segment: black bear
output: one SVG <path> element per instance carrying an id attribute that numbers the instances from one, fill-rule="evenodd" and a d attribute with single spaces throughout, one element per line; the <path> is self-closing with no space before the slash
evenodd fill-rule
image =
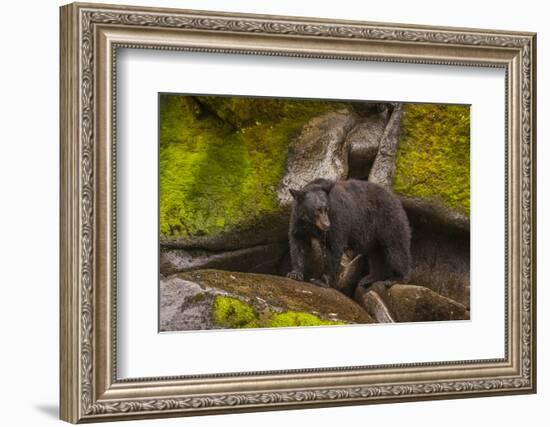
<path id="1" fill-rule="evenodd" d="M 316 179 L 300 190 L 290 190 L 294 200 L 290 219 L 289 236 L 291 267 L 288 277 L 298 280 L 304 280 L 304 258 L 312 239 L 317 239 L 324 244 L 327 255 L 324 275 L 328 285 L 333 285 L 344 251 L 350 249 L 356 254 L 362 254 L 368 258 L 369 274 L 359 281 L 360 286 L 366 286 L 379 281 L 387 281 L 394 282 L 407 279 L 409 273 L 411 261 L 410 249 L 411 231 L 406 212 L 397 196 L 377 184 L 353 179 L 336 182 L 324 179 Z"/>

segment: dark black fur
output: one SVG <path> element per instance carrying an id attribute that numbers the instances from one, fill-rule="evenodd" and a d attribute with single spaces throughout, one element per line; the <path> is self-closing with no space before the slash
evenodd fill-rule
<path id="1" fill-rule="evenodd" d="M 366 255 L 369 263 L 369 274 L 358 283 L 364 287 L 378 281 L 392 281 L 407 280 L 411 265 L 410 245 L 411 232 L 407 216 L 399 198 L 379 185 L 365 181 L 351 180 L 334 182 L 322 179 L 318 179 L 305 186 L 301 191 L 291 189 L 294 199 L 290 221 L 289 238 L 291 261 L 291 271 L 288 276 L 297 280 L 303 280 L 305 251 L 310 247 L 312 237 L 326 243 L 327 257 L 325 272 L 329 283 L 333 285 L 344 250 L 351 249 L 354 253 Z M 322 211 L 327 211 L 331 226 L 323 232 L 316 224 Z"/>

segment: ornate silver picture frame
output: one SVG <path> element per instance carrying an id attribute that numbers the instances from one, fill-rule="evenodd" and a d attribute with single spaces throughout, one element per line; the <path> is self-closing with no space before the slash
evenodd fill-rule
<path id="1" fill-rule="evenodd" d="M 61 151 L 60 260 L 60 418 L 71 423 L 299 408 L 530 393 L 536 392 L 536 130 L 535 126 L 536 36 L 532 33 L 433 27 L 194 11 L 76 3 L 61 7 L 60 120 Z M 123 48 L 310 58 L 456 66 L 491 67 L 503 69 L 506 75 L 502 95 L 505 99 L 505 220 L 504 325 L 504 358 L 321 368 L 164 377 L 120 379 L 117 375 L 117 298 L 116 275 L 117 260 L 116 219 L 116 72 L 117 50 Z"/>

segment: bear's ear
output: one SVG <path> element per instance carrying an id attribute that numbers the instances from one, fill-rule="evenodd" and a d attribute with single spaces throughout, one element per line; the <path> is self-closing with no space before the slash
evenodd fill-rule
<path id="1" fill-rule="evenodd" d="M 300 190 L 290 188 L 289 190 L 293 198 L 298 201 L 302 200 L 304 195 L 304 192 Z"/>

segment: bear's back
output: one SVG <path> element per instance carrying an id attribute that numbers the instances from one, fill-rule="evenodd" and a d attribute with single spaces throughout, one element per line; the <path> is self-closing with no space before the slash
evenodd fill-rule
<path id="1" fill-rule="evenodd" d="M 339 181 L 335 183 L 331 190 L 331 194 L 346 195 L 358 205 L 358 208 L 371 206 L 380 208 L 384 205 L 401 206 L 399 199 L 392 192 L 377 184 L 372 182 L 353 179 L 349 179 L 351 180 Z"/>
<path id="2" fill-rule="evenodd" d="M 351 219 L 354 226 L 351 228 L 366 226 L 371 230 L 391 226 L 398 223 L 400 227 L 408 227 L 408 219 L 400 200 L 395 194 L 381 186 L 371 182 L 351 179 L 349 180 L 336 182 L 330 192 L 329 197 L 332 209 L 342 213 Z M 363 230 L 355 230 L 359 233 Z"/>

